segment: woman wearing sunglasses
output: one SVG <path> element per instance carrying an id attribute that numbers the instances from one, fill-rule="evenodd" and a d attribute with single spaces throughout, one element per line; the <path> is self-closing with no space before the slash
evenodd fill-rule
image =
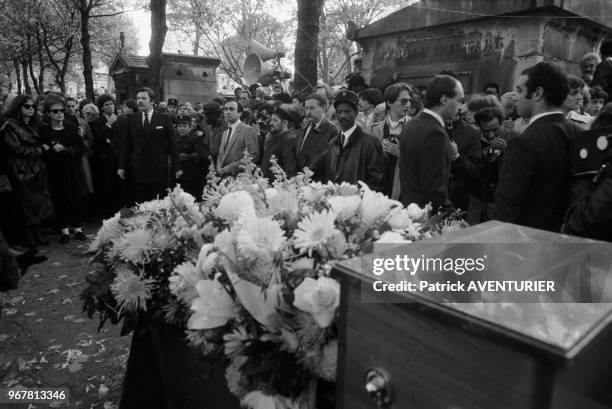
<path id="1" fill-rule="evenodd" d="M 40 223 L 52 213 L 52 207 L 49 194 L 46 165 L 43 161 L 44 149 L 37 131 L 36 116 L 36 107 L 31 97 L 26 95 L 18 95 L 12 101 L 6 112 L 6 121 L 0 129 L 0 141 L 6 165 L 6 171 L 14 197 L 17 202 L 16 208 L 21 212 L 20 221 L 23 227 L 24 246 L 32 248 L 38 244 L 45 245 L 49 242 L 43 238 L 40 228 Z"/>
<path id="2" fill-rule="evenodd" d="M 61 230 L 60 243 L 64 244 L 69 242 L 69 227 L 74 228 L 75 238 L 82 241 L 88 240 L 81 228 L 82 218 L 82 198 L 84 191 L 84 183 L 81 165 L 81 158 L 86 149 L 83 140 L 78 133 L 78 129 L 73 124 L 64 121 L 65 105 L 63 97 L 50 95 L 45 99 L 44 110 L 45 115 L 48 119 L 48 123 L 40 131 L 43 142 L 48 149 L 45 157 L 48 169 L 51 197 L 55 210 L 58 225 Z"/>

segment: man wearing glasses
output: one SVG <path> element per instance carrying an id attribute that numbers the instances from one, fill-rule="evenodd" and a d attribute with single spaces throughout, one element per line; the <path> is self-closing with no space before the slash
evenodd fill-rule
<path id="1" fill-rule="evenodd" d="M 245 149 L 247 150 L 253 162 L 257 164 L 260 156 L 258 137 L 256 129 L 241 122 L 240 117 L 243 111 L 242 105 L 234 100 L 226 103 L 223 109 L 224 113 L 224 118 L 229 126 L 228 130 L 223 133 L 221 140 L 221 144 L 217 160 L 217 170 L 221 176 L 232 176 L 240 173 Z"/>
<path id="2" fill-rule="evenodd" d="M 400 195 L 399 172 L 399 137 L 404 127 L 410 119 L 409 113 L 411 108 L 411 90 L 409 85 L 404 83 L 396 83 L 388 86 L 385 91 L 384 96 L 387 115 L 384 121 L 374 124 L 370 130 L 370 134 L 380 140 L 383 148 L 385 164 L 385 173 L 383 193 L 394 199 L 399 200 Z"/>

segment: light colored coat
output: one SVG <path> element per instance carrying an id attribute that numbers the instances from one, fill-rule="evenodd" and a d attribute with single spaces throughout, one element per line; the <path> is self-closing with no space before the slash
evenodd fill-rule
<path id="1" fill-rule="evenodd" d="M 241 170 L 240 166 L 243 162 L 244 155 L 244 151 L 247 150 L 253 162 L 257 163 L 259 159 L 260 155 L 259 143 L 256 129 L 241 122 L 239 122 L 235 130 L 231 133 L 229 141 L 227 140 L 229 129 L 224 132 L 221 139 L 221 144 L 217 160 L 217 171 L 224 176 L 229 176 L 238 174 Z"/>

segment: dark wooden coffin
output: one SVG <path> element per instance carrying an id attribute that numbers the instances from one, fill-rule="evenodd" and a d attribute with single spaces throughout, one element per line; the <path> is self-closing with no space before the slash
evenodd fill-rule
<path id="1" fill-rule="evenodd" d="M 373 280 L 372 275 L 362 270 L 362 260 L 352 259 L 336 266 L 333 273 L 340 277 L 341 285 L 337 400 L 336 409 L 392 408 L 397 409 L 488 409 L 612 408 L 612 304 L 593 303 L 499 304 L 444 304 L 418 296 L 409 303 L 364 303 L 362 299 L 362 284 Z M 597 243 L 581 239 L 498 222 L 489 222 L 447 235 L 444 242 L 499 243 L 515 242 L 519 243 L 568 242 Z M 383 394 L 383 384 L 390 385 L 390 396 Z M 430 239 L 431 244 L 443 241 Z M 373 398 L 379 399 L 378 407 Z"/>

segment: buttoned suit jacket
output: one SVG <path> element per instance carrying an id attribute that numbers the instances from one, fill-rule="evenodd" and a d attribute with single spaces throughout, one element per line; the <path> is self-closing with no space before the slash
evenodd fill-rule
<path id="1" fill-rule="evenodd" d="M 312 179 L 323 182 L 326 177 L 326 155 L 329 150 L 329 145 L 332 140 L 339 135 L 340 131 L 334 124 L 324 118 L 319 126 L 311 129 L 304 143 L 305 132 L 301 132 L 296 135 L 296 146 L 298 171 L 302 171 L 304 167 L 308 167 L 314 174 Z"/>
<path id="2" fill-rule="evenodd" d="M 253 162 L 257 163 L 260 156 L 259 142 L 256 129 L 250 126 L 240 122 L 235 129 L 231 132 L 230 139 L 226 145 L 226 139 L 229 129 L 222 134 L 221 143 L 217 160 L 217 168 L 224 176 L 235 175 L 242 171 L 241 166 L 243 162 L 245 148 L 247 150 Z"/>
<path id="3" fill-rule="evenodd" d="M 119 169 L 131 169 L 133 181 L 139 183 L 165 183 L 168 179 L 168 165 L 167 156 L 169 155 L 175 170 L 180 170 L 180 163 L 175 147 L 175 133 L 170 116 L 155 110 L 150 120 L 150 125 L 145 129 L 140 111 L 128 116 L 124 139 L 121 150 Z"/>
<path id="4" fill-rule="evenodd" d="M 444 127 L 430 114 L 421 112 L 404 126 L 400 138 L 400 168 L 401 202 L 406 206 L 411 203 L 415 203 L 422 207 L 430 202 L 434 210 L 443 205 L 448 207 L 448 188 L 451 166 L 451 162 L 449 149 L 450 145 L 450 139 Z"/>

